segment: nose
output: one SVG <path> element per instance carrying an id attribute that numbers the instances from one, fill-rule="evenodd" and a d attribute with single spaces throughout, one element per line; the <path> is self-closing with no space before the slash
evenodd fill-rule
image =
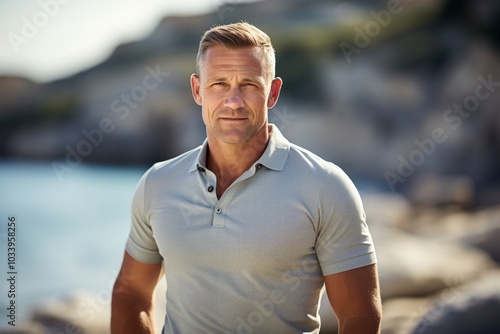
<path id="1" fill-rule="evenodd" d="M 225 98 L 224 104 L 225 106 L 234 110 L 239 109 L 244 107 L 244 102 L 241 96 L 241 94 L 240 89 L 236 87 L 237 88 L 233 88 L 230 90 Z"/>

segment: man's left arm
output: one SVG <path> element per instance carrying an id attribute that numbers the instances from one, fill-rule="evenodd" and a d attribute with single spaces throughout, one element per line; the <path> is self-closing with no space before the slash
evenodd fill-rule
<path id="1" fill-rule="evenodd" d="M 329 301 L 334 311 L 339 323 L 339 334 L 375 334 L 380 333 L 381 327 L 382 309 L 378 276 L 376 263 L 354 269 L 330 275 L 324 276 L 326 290 Z"/>

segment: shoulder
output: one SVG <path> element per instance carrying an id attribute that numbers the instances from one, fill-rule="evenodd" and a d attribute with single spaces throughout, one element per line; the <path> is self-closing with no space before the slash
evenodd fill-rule
<path id="1" fill-rule="evenodd" d="M 326 160 L 306 149 L 294 144 L 291 144 L 288 158 L 287 165 L 292 171 L 294 179 L 303 185 L 312 188 L 316 190 L 320 196 L 342 198 L 354 196 L 358 196 L 358 191 L 350 178 L 343 169 L 334 163 Z"/>
<path id="2" fill-rule="evenodd" d="M 314 153 L 302 147 L 295 144 L 290 144 L 290 149 L 287 164 L 291 168 L 296 169 L 301 172 L 322 179 L 327 178 L 343 178 L 347 176 L 345 172 L 338 166 L 334 163 L 326 160 Z"/>

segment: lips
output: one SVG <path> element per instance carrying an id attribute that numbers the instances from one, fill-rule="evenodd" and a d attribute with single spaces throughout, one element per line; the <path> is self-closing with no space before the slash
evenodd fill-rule
<path id="1" fill-rule="evenodd" d="M 243 121 L 247 119 L 248 118 L 236 117 L 220 117 L 219 119 L 226 121 Z"/>

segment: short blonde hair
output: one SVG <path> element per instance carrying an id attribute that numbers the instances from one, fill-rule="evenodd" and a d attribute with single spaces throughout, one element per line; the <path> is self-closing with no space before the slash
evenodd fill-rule
<path id="1" fill-rule="evenodd" d="M 204 56 L 209 47 L 220 45 L 228 48 L 259 47 L 262 51 L 265 58 L 265 62 L 269 70 L 269 74 L 274 78 L 275 72 L 275 52 L 271 43 L 270 37 L 265 33 L 251 24 L 244 22 L 240 22 L 231 24 L 216 26 L 205 32 L 200 41 L 199 47 L 196 60 L 196 64 L 197 74 L 199 75 Z"/>

